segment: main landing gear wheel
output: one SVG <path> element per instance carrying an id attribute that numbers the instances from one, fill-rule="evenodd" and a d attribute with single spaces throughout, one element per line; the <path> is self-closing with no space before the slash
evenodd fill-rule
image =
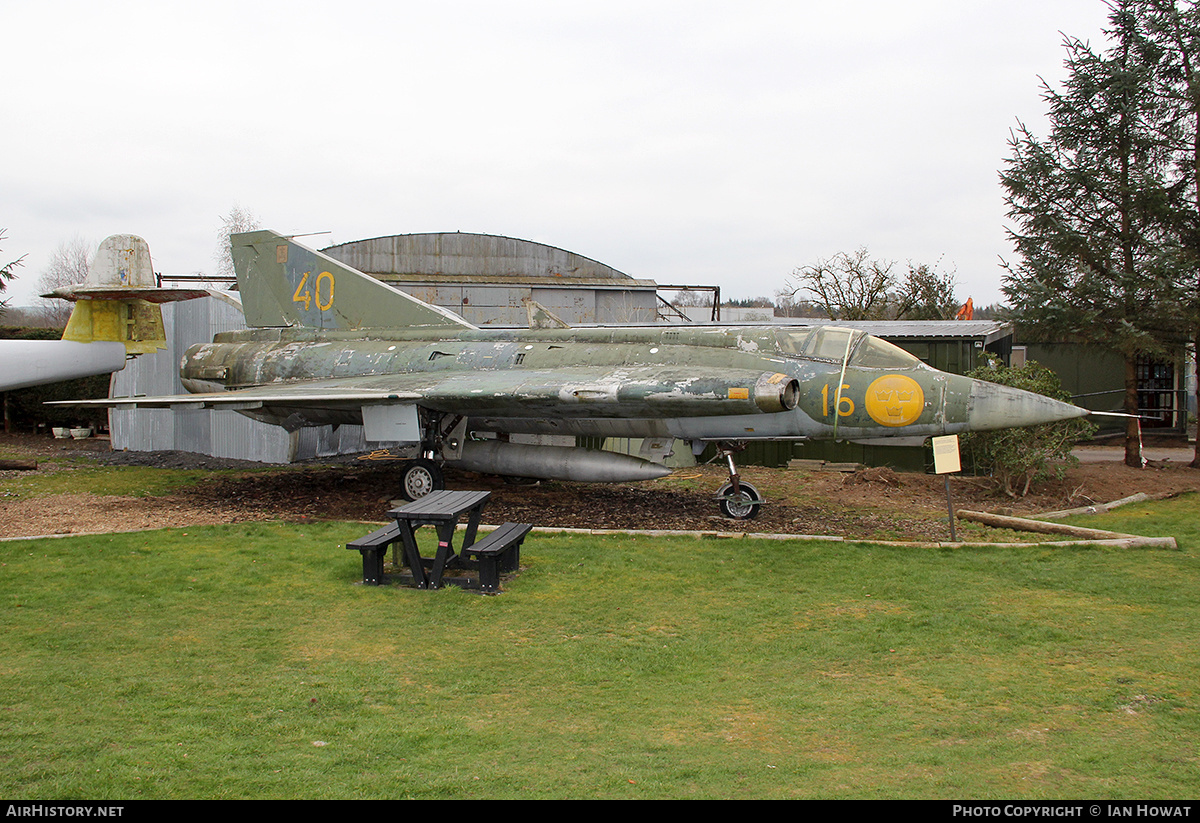
<path id="1" fill-rule="evenodd" d="M 433 461 L 426 458 L 419 458 L 406 463 L 401 471 L 401 496 L 408 501 L 413 501 L 425 496 L 434 491 L 444 489 L 444 477 L 441 468 Z"/>
<path id="2" fill-rule="evenodd" d="M 721 512 L 728 518 L 742 520 L 751 520 L 760 513 L 762 498 L 756 489 L 748 483 L 741 480 L 738 484 L 738 492 L 734 494 L 732 481 L 720 487 L 717 493 Z"/>

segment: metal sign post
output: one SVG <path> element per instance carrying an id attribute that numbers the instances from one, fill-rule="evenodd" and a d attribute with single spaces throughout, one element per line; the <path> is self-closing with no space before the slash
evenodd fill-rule
<path id="1" fill-rule="evenodd" d="M 934 456 L 935 474 L 944 474 L 951 542 L 957 542 L 955 526 L 955 515 L 949 481 L 949 474 L 961 471 L 961 462 L 957 435 L 944 436 L 932 438 Z"/>

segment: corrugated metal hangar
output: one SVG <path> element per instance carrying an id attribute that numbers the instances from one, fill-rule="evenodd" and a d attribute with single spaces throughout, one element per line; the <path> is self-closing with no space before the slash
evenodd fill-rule
<path id="1" fill-rule="evenodd" d="M 509 237 L 456 232 L 396 235 L 346 243 L 322 249 L 325 254 L 393 286 L 421 300 L 454 311 L 474 325 L 525 326 L 527 322 L 526 300 L 530 298 L 570 325 L 651 323 L 656 321 L 657 284 L 650 280 L 638 280 L 596 261 L 562 249 Z"/>

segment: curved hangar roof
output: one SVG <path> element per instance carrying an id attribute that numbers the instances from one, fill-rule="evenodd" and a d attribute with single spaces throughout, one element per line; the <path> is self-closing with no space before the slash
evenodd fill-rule
<path id="1" fill-rule="evenodd" d="M 357 269 L 387 282 L 490 282 L 518 283 L 528 278 L 538 278 L 543 284 L 545 278 L 554 278 L 555 284 L 625 288 L 655 288 L 653 281 L 635 279 L 617 270 L 589 258 L 555 247 L 510 237 L 457 232 L 394 235 L 350 242 L 325 248 L 323 252 Z"/>
<path id="2" fill-rule="evenodd" d="M 350 242 L 323 249 L 323 253 L 429 303 L 450 309 L 476 325 L 523 326 L 533 322 L 524 301 L 530 298 L 567 324 L 656 322 L 657 286 L 652 280 L 638 280 L 587 257 L 539 243 L 507 237 L 457 232 L 397 235 Z"/>

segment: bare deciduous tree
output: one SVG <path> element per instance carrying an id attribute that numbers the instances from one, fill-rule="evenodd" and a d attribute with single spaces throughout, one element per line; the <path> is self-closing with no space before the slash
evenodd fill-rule
<path id="1" fill-rule="evenodd" d="M 955 291 L 955 274 L 939 272 L 937 265 L 907 263 L 907 272 L 902 278 L 895 274 L 896 262 L 871 259 L 866 248 L 862 247 L 852 253 L 842 253 L 794 271 L 790 281 L 793 290 L 776 292 L 777 303 L 794 304 L 798 295 L 810 296 L 812 303 L 832 320 L 953 320 L 958 307 Z M 799 312 L 800 316 L 809 316 L 809 312 Z"/>
<path id="2" fill-rule="evenodd" d="M 795 285 L 792 295 L 803 293 L 811 296 L 832 320 L 863 320 L 882 319 L 888 316 L 892 293 L 897 282 L 892 272 L 894 261 L 870 260 L 868 250 L 861 246 L 857 251 L 850 253 L 841 252 L 832 257 L 794 270 L 791 280 Z"/>
<path id="3" fill-rule="evenodd" d="M 234 270 L 229 237 L 231 234 L 252 231 L 261 228 L 261 224 L 257 216 L 247 209 L 235 204 L 228 215 L 224 216 L 217 234 L 217 248 L 214 254 L 217 278 L 231 280 L 235 278 L 236 274 Z"/>
<path id="4" fill-rule="evenodd" d="M 712 292 L 707 290 L 694 290 L 689 289 L 676 291 L 671 300 L 672 304 L 678 307 L 712 307 L 713 296 Z"/>
<path id="5" fill-rule="evenodd" d="M 48 293 L 58 288 L 83 283 L 87 278 L 95 253 L 95 245 L 77 235 L 72 240 L 59 243 L 40 275 L 37 284 L 39 295 Z M 49 324 L 56 327 L 65 326 L 71 314 L 72 306 L 66 301 L 54 298 L 41 298 L 41 311 Z"/>
<path id="6" fill-rule="evenodd" d="M 910 261 L 908 265 L 908 271 L 896 294 L 895 318 L 906 320 L 947 320 L 954 319 L 959 306 L 955 293 L 955 276 L 953 272 L 947 273 L 939 272 L 936 265 L 932 266 L 925 264 L 915 265 Z"/>

